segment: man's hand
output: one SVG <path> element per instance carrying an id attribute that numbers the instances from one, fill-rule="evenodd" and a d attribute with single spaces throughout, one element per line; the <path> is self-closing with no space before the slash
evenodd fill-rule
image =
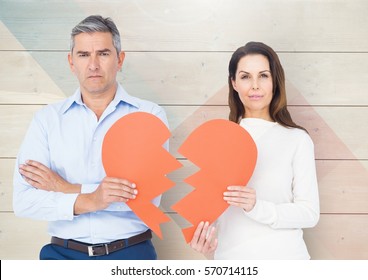
<path id="1" fill-rule="evenodd" d="M 109 177 L 105 177 L 94 193 L 94 198 L 96 203 L 103 209 L 107 207 L 112 203 L 117 202 L 126 202 L 131 199 L 135 199 L 138 192 L 134 183 L 129 182 L 128 180 L 116 178 Z"/>
<path id="2" fill-rule="evenodd" d="M 94 192 L 85 194 L 79 194 L 74 206 L 74 210 L 75 214 L 79 214 L 106 209 L 111 203 L 118 202 L 126 202 L 131 199 L 135 199 L 138 192 L 134 183 L 132 183 L 124 179 L 105 177 L 99 186 Z M 35 188 L 50 191 L 68 193 L 81 193 L 81 184 L 71 184 L 65 180 L 58 174 L 39 162 L 32 160 L 27 160 L 26 163 L 19 166 L 19 171 L 25 181 Z"/>
<path id="3" fill-rule="evenodd" d="M 71 184 L 65 180 L 58 174 L 39 162 L 32 160 L 27 160 L 26 163 L 19 166 L 19 171 L 22 176 L 27 183 L 36 188 L 49 191 L 68 193 L 80 193 L 81 186 L 77 184 Z"/>
<path id="4" fill-rule="evenodd" d="M 101 183 L 95 191 L 91 193 L 87 194 L 80 194 L 78 197 L 74 206 L 74 212 L 76 215 L 105 209 L 112 203 L 117 202 L 121 202 L 125 203 L 131 199 L 135 199 L 138 192 L 135 184 L 123 179 L 109 177 L 105 177 Z"/>

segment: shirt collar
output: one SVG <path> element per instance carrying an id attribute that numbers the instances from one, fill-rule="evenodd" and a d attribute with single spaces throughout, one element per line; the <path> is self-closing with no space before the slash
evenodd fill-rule
<path id="1" fill-rule="evenodd" d="M 137 108 L 139 108 L 139 104 L 138 100 L 134 97 L 128 94 L 123 87 L 119 84 L 118 85 L 118 86 L 116 94 L 114 99 L 112 102 L 116 107 L 120 101 L 131 105 Z"/>
<path id="2" fill-rule="evenodd" d="M 114 99 L 111 101 L 110 106 L 114 106 L 116 107 L 121 102 L 129 104 L 137 108 L 139 108 L 139 104 L 136 99 L 136 98 L 128 94 L 122 86 L 118 83 L 118 85 L 116 93 Z M 68 98 L 64 103 L 60 111 L 64 114 L 65 113 L 71 108 L 77 105 L 84 106 L 86 105 L 83 103 L 80 88 L 78 88 L 73 95 Z"/>

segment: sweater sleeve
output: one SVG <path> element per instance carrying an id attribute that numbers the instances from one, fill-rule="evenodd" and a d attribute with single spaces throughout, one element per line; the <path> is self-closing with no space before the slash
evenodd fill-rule
<path id="1" fill-rule="evenodd" d="M 305 136 L 299 144 L 294 155 L 292 163 L 293 172 L 292 189 L 292 202 L 277 204 L 271 201 L 257 200 L 254 208 L 249 213 L 245 212 L 246 215 L 256 221 L 276 229 L 287 228 L 305 228 L 314 227 L 317 223 L 319 219 L 319 200 L 317 180 L 314 153 L 314 145 L 308 134 L 305 134 Z"/>

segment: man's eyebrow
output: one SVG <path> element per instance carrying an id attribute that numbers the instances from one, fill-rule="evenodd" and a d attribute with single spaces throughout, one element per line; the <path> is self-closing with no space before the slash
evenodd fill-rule
<path id="1" fill-rule="evenodd" d="M 100 53 L 103 52 L 112 52 L 110 49 L 106 48 L 105 49 L 99 50 L 96 51 Z"/>
<path id="2" fill-rule="evenodd" d="M 88 54 L 91 52 L 85 51 L 78 51 L 75 53 L 80 54 Z"/>
<path id="3" fill-rule="evenodd" d="M 106 48 L 104 49 L 99 50 L 95 51 L 98 53 L 107 52 L 112 52 L 110 49 Z M 81 50 L 76 52 L 78 54 L 90 54 L 90 52 L 88 51 L 84 51 Z"/>

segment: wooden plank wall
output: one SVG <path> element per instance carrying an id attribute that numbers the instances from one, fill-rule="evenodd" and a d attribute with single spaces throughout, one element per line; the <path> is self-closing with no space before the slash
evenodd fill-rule
<path id="1" fill-rule="evenodd" d="M 179 229 L 186 223 L 169 207 L 191 189 L 182 183 L 183 178 L 194 172 L 195 167 L 177 152 L 178 146 L 195 127 L 207 120 L 227 117 L 226 98 L 227 64 L 232 52 L 238 47 L 251 40 L 266 42 L 277 51 L 285 68 L 290 109 L 296 121 L 308 129 L 315 143 L 321 206 L 321 219 L 316 228 L 305 230 L 305 238 L 313 259 L 368 259 L 368 35 L 368 2 L 364 0 L 279 1 L 253 0 L 170 0 L 112 1 L 107 0 L 29 1 L 0 0 L 0 243 L 0 259 L 38 259 L 39 248 L 48 240 L 45 223 L 15 217 L 12 210 L 12 176 L 17 151 L 33 113 L 44 105 L 58 100 L 73 93 L 77 84 L 69 70 L 66 59 L 71 28 L 90 13 L 113 17 L 121 31 L 123 39 L 122 45 L 127 52 L 123 70 L 119 75 L 119 80 L 132 95 L 151 100 L 163 105 L 167 112 L 172 131 L 171 152 L 184 164 L 183 168 L 168 175 L 178 184 L 163 196 L 162 209 L 168 213 L 173 221 L 163 226 L 164 240 L 154 239 L 160 259 L 203 259 L 185 244 Z"/>

